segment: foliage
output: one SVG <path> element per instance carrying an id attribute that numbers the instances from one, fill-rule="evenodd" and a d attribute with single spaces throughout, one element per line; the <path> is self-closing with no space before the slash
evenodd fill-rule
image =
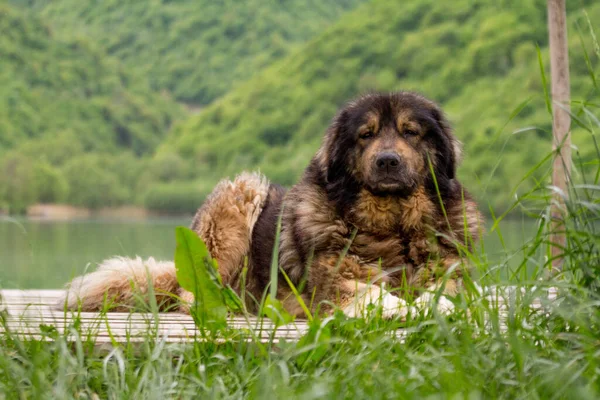
<path id="1" fill-rule="evenodd" d="M 459 170 L 461 178 L 480 200 L 495 209 L 506 209 L 513 200 L 508 193 L 520 184 L 517 196 L 535 186 L 535 179 L 520 183 L 521 177 L 551 150 L 551 123 L 546 109 L 536 45 L 541 46 L 543 62 L 547 64 L 547 33 L 544 0 L 528 0 L 515 4 L 503 1 L 457 1 L 450 7 L 440 1 L 424 0 L 399 3 L 391 0 L 375 0 L 340 18 L 338 23 L 295 53 L 274 64 L 197 115 L 178 125 L 159 151 L 178 151 L 183 157 L 192 159 L 202 172 L 210 166 L 214 172 L 212 179 L 245 169 L 258 167 L 274 180 L 288 185 L 293 184 L 317 148 L 326 127 L 338 108 L 349 99 L 370 88 L 381 90 L 409 89 L 419 91 L 441 103 L 453 123 L 457 135 L 465 144 L 464 166 Z M 569 18 L 573 98 L 585 101 L 590 92 L 589 69 L 585 61 L 587 51 L 592 71 L 597 71 L 598 55 L 594 53 L 581 7 L 586 8 L 592 22 L 600 19 L 600 6 L 590 1 L 569 3 Z M 574 141 L 585 161 L 590 159 L 591 135 L 580 129 L 574 129 Z M 577 33 L 578 26 L 585 30 L 582 41 Z M 574 102 L 575 114 L 582 114 L 579 106 Z M 541 178 L 541 168 L 533 178 Z"/>
<path id="2" fill-rule="evenodd" d="M 128 149 L 139 155 L 149 153 L 160 142 L 178 112 L 178 107 L 170 100 L 152 91 L 132 73 L 124 70 L 117 60 L 106 56 L 94 43 L 83 39 L 59 39 L 52 28 L 34 16 L 24 14 L 16 8 L 0 4 L 0 25 L 3 33 L 0 39 L 0 101 L 0 151 L 13 147 L 29 139 L 40 140 L 71 131 L 86 151 L 114 151 L 118 149 Z"/>
<path id="3" fill-rule="evenodd" d="M 105 204 L 142 203 L 160 211 L 193 211 L 215 183 L 244 169 L 260 169 L 276 182 L 292 186 L 316 151 L 327 124 L 345 101 L 367 90 L 415 89 L 438 101 L 447 112 L 466 150 L 459 176 L 485 209 L 502 211 L 534 187 L 547 183 L 548 162 L 534 168 L 551 149 L 551 126 L 544 94 L 549 88 L 539 69 L 548 74 L 545 1 L 527 0 L 522 2 L 458 0 L 451 8 L 432 0 L 413 0 L 399 3 L 389 0 L 326 2 L 246 2 L 232 7 L 229 2 L 153 1 L 144 3 L 104 1 L 100 2 L 16 0 L 1 6 L 0 21 L 5 28 L 0 45 L 0 109 L 0 158 L 27 158 L 49 165 L 69 190 L 44 196 L 92 206 L 93 198 L 76 193 L 75 175 L 64 176 L 69 160 L 94 154 L 102 161 L 96 164 L 114 184 L 104 197 Z M 598 71 L 599 56 L 589 34 L 600 17 L 600 6 L 589 0 L 568 3 L 574 121 L 573 141 L 584 164 L 593 159 L 594 133 L 581 128 L 580 120 L 590 119 L 584 110 L 593 90 L 589 78 Z M 0 179 L 0 203 L 16 212 L 39 200 L 37 189 L 25 188 L 26 182 L 15 176 Z M 212 104 L 169 129 L 183 114 L 167 93 L 181 100 Z M 535 171 L 523 181 L 521 177 L 529 170 Z M 588 26 L 585 11 L 593 22 Z"/>
<path id="4" fill-rule="evenodd" d="M 184 116 L 183 110 L 170 97 L 193 103 L 207 103 L 274 60 L 283 57 L 337 18 L 342 12 L 355 6 L 360 0 L 349 0 L 322 3 L 314 1 L 271 3 L 256 1 L 237 4 L 205 1 L 149 2 L 128 2 L 30 1 L 14 0 L 0 4 L 0 24 L 3 34 L 0 40 L 0 151 L 0 157 L 26 159 L 35 164 L 41 157 L 60 183 L 59 195 L 44 194 L 22 179 L 27 172 L 19 169 L 20 176 L 6 176 L 0 183 L 0 203 L 15 213 L 23 212 L 30 204 L 48 199 L 91 207 L 144 202 L 160 211 L 190 212 L 198 207 L 196 191 L 173 193 L 173 205 L 162 203 L 161 184 L 197 177 L 201 169 L 192 170 L 192 163 L 173 152 L 148 160 L 175 120 Z M 89 152 L 99 159 L 89 179 L 76 177 L 73 158 L 87 159 Z M 95 178 L 100 179 L 101 185 L 89 184 Z M 295 24 L 296 18 L 306 19 L 306 23 Z M 90 193 L 77 192 L 90 188 Z"/>
<path id="5" fill-rule="evenodd" d="M 10 212 L 15 213 L 21 212 L 37 198 L 37 190 L 33 185 L 27 184 L 23 184 L 23 182 L 29 182 L 33 180 L 33 167 L 30 160 L 22 157 L 13 156 L 4 159 L 0 176 L 0 196 L 6 203 Z"/>
<path id="6" fill-rule="evenodd" d="M 172 183 L 162 183 L 152 184 L 145 193 L 143 201 L 144 206 L 149 209 L 165 213 L 192 214 L 197 210 L 199 206 L 203 201 L 209 188 L 204 187 L 200 184 L 195 182 L 185 183 L 174 182 Z"/>
<path id="7" fill-rule="evenodd" d="M 3 33 L 0 37 L 0 154 L 0 164 L 0 204 L 6 204 L 13 213 L 23 212 L 30 204 L 37 202 L 61 202 L 92 207 L 109 206 L 135 200 L 132 188 L 140 175 L 144 160 L 162 140 L 173 121 L 183 114 L 179 106 L 165 96 L 151 91 L 142 79 L 124 69 L 117 60 L 109 57 L 92 42 L 80 39 L 59 39 L 52 29 L 38 18 L 5 4 L 0 4 L 0 26 Z"/>
<path id="8" fill-rule="evenodd" d="M 161 182 L 165 183 L 180 180 L 187 180 L 194 176 L 194 169 L 192 164 L 190 161 L 183 158 L 178 153 L 170 153 L 164 152 L 153 157 L 144 172 L 144 178 L 150 181 L 157 182 Z"/>
<path id="9" fill-rule="evenodd" d="M 32 164 L 33 168 L 33 173 L 29 184 L 37 190 L 36 196 L 37 200 L 43 203 L 61 203 L 66 201 L 70 187 L 65 177 L 55 168 L 47 163 L 40 162 Z"/>
<path id="10" fill-rule="evenodd" d="M 201 327 L 218 328 L 226 325 L 227 308 L 221 279 L 219 275 L 217 262 L 211 256 L 205 244 L 196 232 L 184 227 L 177 227 L 176 232 L 176 239 L 177 245 L 175 253 L 175 262 L 177 281 L 182 288 L 194 294 L 194 302 L 190 306 L 191 313 L 197 325 Z"/>
<path id="11" fill-rule="evenodd" d="M 3 199 L 8 207 L 10 212 L 17 213 L 24 211 L 26 207 L 36 201 L 44 203 L 58 203 L 67 201 L 70 187 L 69 184 L 61 172 L 46 162 L 37 160 L 22 156 L 13 155 L 4 159 L 0 166 L 0 199 Z"/>
<path id="12" fill-rule="evenodd" d="M 362 0 L 341 0 L 326 2 L 315 0 L 291 1 L 219 1 L 203 0 L 163 1 L 107 0 L 90 2 L 74 0 L 13 0 L 13 2 L 33 9 L 48 21 L 56 32 L 68 37 L 84 37 L 101 45 L 108 53 L 122 60 L 125 66 L 145 77 L 156 91 L 166 90 L 179 100 L 194 106 L 208 104 L 277 59 L 291 53 L 293 49 L 313 36 L 339 17 L 341 13 L 357 5 Z"/>
<path id="13" fill-rule="evenodd" d="M 69 204 L 94 208 L 109 207 L 123 204 L 128 197 L 128 190 L 123 186 L 118 184 L 119 180 L 118 175 L 109 171 L 102 167 L 100 158 L 95 155 L 89 155 L 76 158 L 66 164 L 64 168 L 64 174 L 70 186 L 70 194 L 68 200 Z"/>

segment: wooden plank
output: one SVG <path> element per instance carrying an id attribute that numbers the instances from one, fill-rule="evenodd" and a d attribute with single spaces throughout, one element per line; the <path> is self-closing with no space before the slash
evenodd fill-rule
<path id="1" fill-rule="evenodd" d="M 196 336 L 200 338 L 204 337 L 201 331 L 196 328 L 194 324 L 183 325 L 179 324 L 160 324 L 156 326 L 149 324 L 132 324 L 121 326 L 116 326 L 106 321 L 98 321 L 92 324 L 81 324 L 77 329 L 77 333 L 71 330 L 73 326 L 71 320 L 64 323 L 54 324 L 44 321 L 44 325 L 51 326 L 61 335 L 65 335 L 72 340 L 78 336 L 82 340 L 89 338 L 111 339 L 117 342 L 127 342 L 139 339 L 145 340 L 150 336 L 170 342 L 179 342 L 185 339 L 192 339 Z M 220 339 L 241 340 L 257 339 L 264 342 L 272 337 L 278 339 L 297 339 L 306 331 L 285 329 L 267 330 L 239 329 L 235 331 L 230 331 L 227 337 L 219 336 Z M 40 324 L 21 321 L 9 320 L 5 328 L 19 337 L 26 338 L 33 336 L 39 337 L 42 331 Z"/>
<path id="2" fill-rule="evenodd" d="M 58 299 L 64 294 L 64 290 L 29 290 L 9 289 L 5 289 L 0 291 L 0 296 L 7 299 L 23 298 L 44 299 Z"/>
<path id="3" fill-rule="evenodd" d="M 42 328 L 52 326 L 56 331 L 74 341 L 92 339 L 100 346 L 115 343 L 131 343 L 144 342 L 151 333 L 155 338 L 171 343 L 182 343 L 194 340 L 202 340 L 201 333 L 190 315 L 172 312 L 155 314 L 149 313 L 110 312 L 106 313 L 57 310 L 54 305 L 64 292 L 60 290 L 27 291 L 15 290 L 2 290 L 0 294 L 1 298 L 0 309 L 5 310 L 6 320 L 4 326 L 0 326 L 0 332 L 8 331 L 20 338 L 28 339 L 49 340 L 48 335 L 42 334 Z M 305 321 L 300 320 L 278 328 L 269 320 L 264 318 L 232 316 L 228 319 L 229 337 L 210 339 L 219 342 L 231 340 L 272 342 L 276 343 L 282 340 L 297 340 L 308 331 L 308 327 Z M 518 294 L 526 295 L 525 290 L 508 287 L 488 288 L 487 300 L 496 306 L 500 314 L 502 327 L 506 330 L 506 322 L 510 300 Z M 556 289 L 552 289 L 539 293 L 551 301 L 557 298 Z M 542 304 L 538 298 L 529 306 L 532 312 L 544 311 Z M 392 333 L 402 341 L 408 333 L 402 329 Z M 77 324 L 79 335 L 72 329 Z"/>
<path id="4" fill-rule="evenodd" d="M 4 327 L 0 327 L 0 332 L 8 330 L 19 337 L 27 339 L 47 339 L 47 335 L 42 335 L 42 326 L 53 326 L 56 331 L 75 341 L 77 336 L 69 330 L 77 324 L 83 340 L 88 335 L 100 344 L 118 342 L 143 342 L 151 334 L 159 339 L 175 343 L 190 341 L 196 336 L 202 335 L 190 315 L 178 313 L 133 313 L 113 312 L 105 313 L 56 310 L 55 305 L 64 292 L 59 290 L 26 291 L 16 290 L 4 290 L 0 292 L 1 299 L 0 308 L 6 311 L 7 319 Z M 228 321 L 231 337 L 218 339 L 217 341 L 232 340 L 258 340 L 263 341 L 298 340 L 308 329 L 305 321 L 299 321 L 277 328 L 270 320 L 261 318 L 232 316 Z"/>

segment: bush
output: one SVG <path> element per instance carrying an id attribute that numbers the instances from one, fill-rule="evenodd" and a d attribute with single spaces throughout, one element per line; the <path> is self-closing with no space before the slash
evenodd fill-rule
<path id="1" fill-rule="evenodd" d="M 63 202 L 67 199 L 69 191 L 69 185 L 67 181 L 60 171 L 53 167 L 49 164 L 44 162 L 33 164 L 32 169 L 32 175 L 30 183 L 34 189 L 36 202 L 47 203 L 58 203 Z"/>
<path id="2" fill-rule="evenodd" d="M 17 214 L 25 213 L 27 207 L 36 201 L 36 189 L 32 184 L 34 173 L 31 160 L 21 155 L 11 155 L 6 158 L 1 166 L 0 177 L 0 202 L 7 205 L 10 213 Z"/>
<path id="3" fill-rule="evenodd" d="M 151 210 L 164 213 L 187 214 L 194 213 L 202 203 L 210 189 L 208 190 L 197 183 L 179 182 L 164 184 L 155 184 L 150 187 L 145 194 L 144 199 L 144 206 Z"/>
<path id="4" fill-rule="evenodd" d="M 171 152 L 158 153 L 151 161 L 148 166 L 147 173 L 151 176 L 154 181 L 161 182 L 169 182 L 190 179 L 192 175 L 192 167 L 190 162 L 182 158 L 179 154 Z"/>
<path id="5" fill-rule="evenodd" d="M 68 198 L 68 203 L 78 206 L 93 208 L 108 207 L 123 204 L 130 196 L 126 188 L 120 183 L 117 175 L 102 167 L 100 156 L 90 155 L 75 159 L 68 163 L 64 169 L 64 174 L 70 186 L 70 192 Z"/>
<path id="6" fill-rule="evenodd" d="M 43 160 L 39 160 L 16 153 L 11 153 L 5 158 L 4 162 L 0 167 L 0 205 L 4 205 L 12 214 L 20 214 L 25 212 L 28 206 L 38 202 L 52 203 L 66 201 L 70 189 L 67 181 L 60 171 Z"/>
<path id="7" fill-rule="evenodd" d="M 16 150 L 21 154 L 31 159 L 35 159 L 42 160 L 53 166 L 58 166 L 63 165 L 75 156 L 84 153 L 84 148 L 74 132 L 68 130 L 54 135 L 31 139 L 21 142 Z"/>

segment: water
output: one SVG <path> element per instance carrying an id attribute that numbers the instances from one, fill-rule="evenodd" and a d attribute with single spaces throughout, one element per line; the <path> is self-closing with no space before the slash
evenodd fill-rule
<path id="1" fill-rule="evenodd" d="M 95 268 L 96 264 L 106 258 L 117 255 L 150 257 L 172 260 L 175 248 L 175 226 L 189 226 L 190 219 L 154 219 L 144 221 L 87 220 L 83 221 L 55 222 L 20 220 L 15 222 L 7 221 L 0 221 L 0 286 L 7 288 L 60 288 L 71 278 L 84 272 L 88 263 L 90 268 Z"/>
<path id="2" fill-rule="evenodd" d="M 71 278 L 84 272 L 86 268 L 94 270 L 96 264 L 104 259 L 116 255 L 150 257 L 172 260 L 175 248 L 175 237 L 174 230 L 176 226 L 188 226 L 191 220 L 184 218 L 178 219 L 153 219 L 141 221 L 89 220 L 82 221 L 56 222 L 0 219 L 0 287 L 7 288 L 36 289 L 45 289 L 60 288 Z M 530 221 L 521 221 L 509 220 L 502 223 L 501 230 L 508 252 L 518 249 L 533 232 L 534 224 Z M 505 258 L 505 253 L 497 234 L 487 234 L 484 239 L 485 251 L 488 258 L 495 261 Z M 487 223 L 488 229 L 493 224 Z"/>

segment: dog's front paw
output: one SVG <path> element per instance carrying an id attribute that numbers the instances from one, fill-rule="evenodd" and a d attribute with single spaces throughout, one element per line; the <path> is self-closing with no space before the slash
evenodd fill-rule
<path id="1" fill-rule="evenodd" d="M 409 312 L 409 308 L 406 302 L 402 299 L 388 292 L 382 291 L 385 292 L 382 299 L 380 304 L 382 307 L 382 316 L 387 319 L 396 317 L 405 318 Z"/>
<path id="2" fill-rule="evenodd" d="M 349 317 L 362 317 L 367 316 L 370 310 L 370 305 L 377 307 L 381 307 L 382 311 L 382 316 L 387 319 L 397 317 L 405 318 L 409 310 L 407 303 L 403 300 L 376 285 L 371 285 L 360 291 L 350 303 L 343 308 L 343 313 Z"/>
<path id="3" fill-rule="evenodd" d="M 444 295 L 440 295 L 437 303 L 435 302 L 436 294 L 435 292 L 426 292 L 414 301 L 414 305 L 415 311 L 424 313 L 422 314 L 427 315 L 432 311 L 434 306 L 439 313 L 444 315 L 448 315 L 453 313 L 455 307 L 453 302 Z"/>

